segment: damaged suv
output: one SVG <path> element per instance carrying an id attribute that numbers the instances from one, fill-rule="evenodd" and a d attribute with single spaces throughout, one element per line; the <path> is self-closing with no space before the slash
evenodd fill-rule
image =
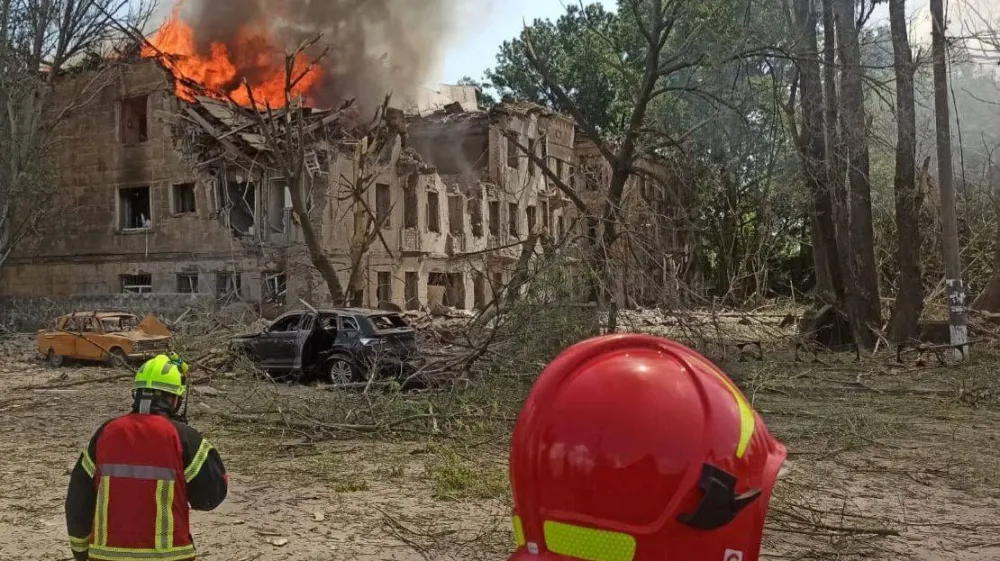
<path id="1" fill-rule="evenodd" d="M 415 331 L 400 314 L 394 312 L 354 308 L 290 312 L 279 317 L 259 333 L 239 336 L 232 340 L 233 350 L 248 357 L 267 371 L 282 375 L 289 375 L 303 381 L 316 379 L 335 384 L 344 384 L 366 380 L 373 369 L 378 376 L 406 377 L 415 372 L 421 362 L 417 352 Z"/>

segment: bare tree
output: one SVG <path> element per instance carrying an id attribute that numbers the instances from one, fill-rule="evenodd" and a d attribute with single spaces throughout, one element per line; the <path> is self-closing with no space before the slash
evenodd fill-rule
<path id="1" fill-rule="evenodd" d="M 359 307 L 364 305 L 364 288 L 365 284 L 364 267 L 366 257 L 373 244 L 378 240 L 391 258 L 391 251 L 382 233 L 391 216 L 391 207 L 372 209 L 370 204 L 372 189 L 389 166 L 393 145 L 390 140 L 395 138 L 400 129 L 405 126 L 398 111 L 389 108 L 389 100 L 387 96 L 383 104 L 359 138 L 353 141 L 355 146 L 355 157 L 350 176 L 342 175 L 339 179 L 340 192 L 336 195 L 338 200 L 347 202 L 346 207 L 352 223 L 349 254 L 349 276 L 346 300 L 348 304 Z M 379 202 L 376 192 L 376 207 Z"/>
<path id="2" fill-rule="evenodd" d="M 618 306 L 613 292 L 613 269 L 611 256 L 621 233 L 623 195 L 628 181 L 638 170 L 637 164 L 645 155 L 646 143 L 650 143 L 647 114 L 652 103 L 665 94 L 687 89 L 669 84 L 668 78 L 683 70 L 697 66 L 703 57 L 690 53 L 689 42 L 681 41 L 682 47 L 674 51 L 667 48 L 670 40 L 675 37 L 675 26 L 688 8 L 698 3 L 683 0 L 671 2 L 640 0 L 623 0 L 619 9 L 634 18 L 643 46 L 644 58 L 637 62 L 625 59 L 623 50 L 616 44 L 608 51 L 620 58 L 606 62 L 620 70 L 631 88 L 631 107 L 624 129 L 614 141 L 607 137 L 580 109 L 557 79 L 545 52 L 536 50 L 528 27 L 522 34 L 527 61 L 541 78 L 542 84 L 576 121 L 585 136 L 595 144 L 601 156 L 610 167 L 610 180 L 605 190 L 601 208 L 592 209 L 562 181 L 554 182 L 570 199 L 588 222 L 589 254 L 587 260 L 600 286 L 595 287 L 599 304 L 608 311 L 608 331 L 616 330 Z M 554 179 L 548 169 L 545 176 Z M 699 31 L 694 28 L 692 36 Z"/>
<path id="3" fill-rule="evenodd" d="M 306 168 L 305 155 L 310 143 L 304 117 L 302 101 L 292 93 L 296 86 L 326 53 L 322 53 L 307 66 L 297 68 L 296 60 L 307 48 L 319 40 L 318 36 L 285 57 L 284 109 L 277 113 L 270 106 L 257 104 L 250 84 L 245 84 L 251 104 L 250 111 L 256 119 L 267 144 L 272 152 L 271 162 L 281 173 L 288 186 L 294 215 L 299 226 L 313 264 L 320 273 L 327 285 L 332 301 L 338 305 L 344 303 L 344 291 L 332 262 L 324 251 L 322 240 L 313 222 L 307 202 L 314 178 Z"/>
<path id="4" fill-rule="evenodd" d="M 879 295 L 877 267 L 874 252 L 874 235 L 871 198 L 870 157 L 864 100 L 860 45 L 860 32 L 865 16 L 855 13 L 855 0 L 835 0 L 833 5 L 840 62 L 840 131 L 842 135 L 843 158 L 846 164 L 850 190 L 849 202 L 850 230 L 848 238 L 850 250 L 846 254 L 852 288 L 847 294 L 847 302 L 852 329 L 856 343 L 863 348 L 873 348 L 876 333 L 881 329 L 881 305 Z"/>
<path id="5" fill-rule="evenodd" d="M 890 23 L 894 57 L 894 69 L 896 80 L 896 114 L 897 136 L 894 189 L 897 230 L 897 257 L 900 269 L 898 290 L 890 322 L 890 337 L 896 341 L 903 341 L 917 336 L 919 318 L 922 312 L 924 295 L 921 272 L 921 252 L 920 211 L 923 195 L 916 182 L 916 113 L 914 95 L 914 74 L 916 69 L 908 40 L 905 0 L 889 0 Z"/>
<path id="6" fill-rule="evenodd" d="M 153 6 L 145 0 L 0 0 L 0 103 L 4 109 L 0 122 L 0 267 L 41 221 L 58 209 L 58 171 L 52 160 L 56 145 L 64 139 L 58 129 L 73 113 L 87 106 L 111 83 L 115 75 L 111 70 L 126 52 L 132 38 L 123 29 L 142 28 Z"/>

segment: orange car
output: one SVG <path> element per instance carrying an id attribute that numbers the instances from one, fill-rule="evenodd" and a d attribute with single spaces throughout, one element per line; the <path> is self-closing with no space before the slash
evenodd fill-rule
<path id="1" fill-rule="evenodd" d="M 46 358 L 52 366 L 61 366 L 66 359 L 109 362 L 114 361 L 122 363 L 150 358 L 167 350 L 172 338 L 167 326 L 149 314 L 141 321 L 133 314 L 118 312 L 78 312 L 57 318 L 50 329 L 40 331 L 36 337 L 40 354 Z"/>

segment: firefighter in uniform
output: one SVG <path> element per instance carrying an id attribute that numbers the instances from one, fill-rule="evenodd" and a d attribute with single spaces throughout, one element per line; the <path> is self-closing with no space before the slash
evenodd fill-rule
<path id="1" fill-rule="evenodd" d="M 172 353 L 155 357 L 144 364 L 134 378 L 132 412 L 107 422 L 96 431 L 72 471 L 66 502 L 67 527 L 72 551 L 76 561 L 187 561 L 195 558 L 196 553 L 189 527 L 189 509 L 213 510 L 225 500 L 228 487 L 228 477 L 218 452 L 198 431 L 177 419 L 186 390 L 186 363 Z"/>
<path id="2" fill-rule="evenodd" d="M 565 349 L 539 376 L 523 407 L 514 430 L 509 465 L 514 504 L 513 524 L 517 548 L 510 561 L 758 561 L 764 523 L 771 492 L 787 454 L 783 445 L 773 438 L 739 389 L 721 370 L 697 353 L 677 343 L 649 335 L 623 334 L 593 338 Z"/>

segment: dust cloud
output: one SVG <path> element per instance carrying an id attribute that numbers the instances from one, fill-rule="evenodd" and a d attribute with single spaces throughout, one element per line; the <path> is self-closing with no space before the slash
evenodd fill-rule
<path id="1" fill-rule="evenodd" d="M 488 0 L 182 0 L 180 16 L 194 29 L 194 38 L 199 52 L 208 53 L 213 43 L 225 45 L 242 76 L 249 78 L 273 68 L 275 61 L 262 58 L 256 44 L 262 34 L 270 35 L 276 49 L 291 51 L 322 33 L 321 40 L 307 51 L 314 56 L 327 49 L 321 63 L 324 78 L 308 92 L 313 103 L 322 107 L 334 106 L 344 99 L 355 98 L 363 110 L 374 109 L 388 93 L 392 92 L 394 103 L 419 97 L 422 87 L 438 75 L 446 48 L 455 37 L 460 23 L 472 4 L 484 3 Z"/>

